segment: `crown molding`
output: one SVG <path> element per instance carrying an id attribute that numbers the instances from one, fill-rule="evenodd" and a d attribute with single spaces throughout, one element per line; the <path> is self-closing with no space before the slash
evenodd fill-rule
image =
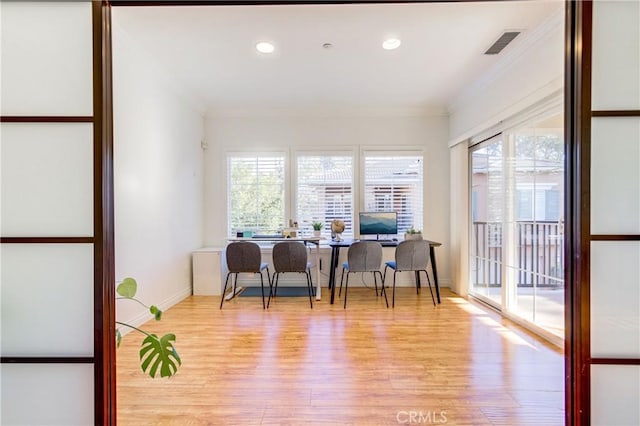
<path id="1" fill-rule="evenodd" d="M 520 124 L 530 119 L 537 114 L 546 112 L 550 110 L 554 110 L 562 111 L 563 99 L 563 78 L 556 78 L 526 97 L 502 110 L 495 115 L 480 123 L 464 133 L 451 138 L 448 144 L 450 148 L 460 143 L 470 141 L 472 139 L 485 138 Z"/>
<path id="2" fill-rule="evenodd" d="M 524 37 L 521 42 L 508 51 L 487 71 L 465 88 L 461 92 L 448 106 L 448 113 L 453 114 L 461 107 L 467 104 L 476 96 L 494 82 L 502 77 L 514 63 L 534 47 L 540 43 L 555 30 L 564 28 L 564 8 L 561 7 L 554 13 L 548 17 L 538 26 L 529 32 L 523 32 Z"/>

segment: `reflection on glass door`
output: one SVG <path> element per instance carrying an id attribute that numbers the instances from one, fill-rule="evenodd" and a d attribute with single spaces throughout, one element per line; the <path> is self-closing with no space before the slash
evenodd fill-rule
<path id="1" fill-rule="evenodd" d="M 563 233 L 564 213 L 562 201 L 564 197 L 564 145 L 562 137 L 562 118 L 555 118 L 528 128 L 520 128 L 509 135 L 509 143 L 511 147 L 507 161 L 513 171 L 510 188 L 513 194 L 509 208 L 513 213 L 508 224 L 514 235 L 513 254 L 504 261 L 515 282 L 515 291 L 508 304 L 509 310 L 521 317 L 559 336 L 563 336 L 564 322 L 564 268 Z"/>
<path id="2" fill-rule="evenodd" d="M 503 143 L 500 136 L 484 143 L 478 148 L 472 151 L 471 158 L 472 217 L 471 238 L 471 293 L 498 307 L 502 304 L 502 249 L 504 198 L 503 157 Z"/>
<path id="3" fill-rule="evenodd" d="M 470 152 L 471 219 L 470 230 L 470 293 L 495 307 L 515 315 L 561 338 L 564 333 L 564 242 L 563 237 L 564 211 L 562 201 L 564 197 L 564 143 L 562 137 L 562 116 L 558 116 L 507 132 L 473 147 Z"/>

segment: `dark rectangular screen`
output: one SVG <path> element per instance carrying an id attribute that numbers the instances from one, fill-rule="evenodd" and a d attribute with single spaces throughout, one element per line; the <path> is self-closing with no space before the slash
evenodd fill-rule
<path id="1" fill-rule="evenodd" d="M 363 212 L 359 213 L 359 227 L 360 235 L 377 235 L 381 234 L 388 235 L 397 234 L 397 213 L 395 212 Z"/>

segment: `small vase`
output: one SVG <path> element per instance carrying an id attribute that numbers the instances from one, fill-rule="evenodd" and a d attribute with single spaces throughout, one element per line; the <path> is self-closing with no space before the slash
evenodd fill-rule
<path id="1" fill-rule="evenodd" d="M 421 233 L 415 233 L 413 234 L 405 233 L 405 240 L 422 240 L 422 238 L 423 238 Z"/>
<path id="2" fill-rule="evenodd" d="M 319 230 L 314 230 L 313 233 L 314 237 L 320 237 L 321 235 L 321 231 Z"/>

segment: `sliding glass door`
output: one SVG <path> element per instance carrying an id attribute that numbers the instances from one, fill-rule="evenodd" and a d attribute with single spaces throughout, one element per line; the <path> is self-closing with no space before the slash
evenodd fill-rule
<path id="1" fill-rule="evenodd" d="M 509 302 L 508 307 L 511 312 L 559 336 L 563 336 L 564 276 L 563 226 L 564 220 L 563 206 L 564 192 L 564 145 L 562 137 L 562 120 L 558 117 L 538 123 L 534 126 L 516 129 L 509 137 L 512 148 L 507 161 L 513 168 L 511 217 L 508 225 L 513 233 L 513 253 L 506 261 L 506 265 L 515 282 L 513 298 Z"/>
<path id="2" fill-rule="evenodd" d="M 472 147 L 470 151 L 470 219 L 470 293 L 497 308 L 514 315 L 559 337 L 563 336 L 564 281 L 563 232 L 564 215 L 562 206 L 563 192 L 564 161 L 562 131 L 563 127 L 562 117 L 558 115 L 504 133 Z"/>
<path id="3" fill-rule="evenodd" d="M 471 233 L 471 293 L 483 298 L 487 302 L 497 306 L 502 304 L 503 259 L 502 261 L 504 209 L 505 199 L 503 167 L 503 144 L 502 137 L 498 136 L 474 148 L 471 153 L 471 216 L 472 220 Z"/>

